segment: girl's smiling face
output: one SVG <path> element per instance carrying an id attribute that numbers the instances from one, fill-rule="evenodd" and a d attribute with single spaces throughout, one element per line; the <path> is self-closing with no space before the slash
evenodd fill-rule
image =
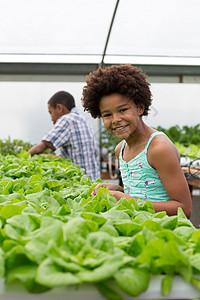
<path id="1" fill-rule="evenodd" d="M 99 108 L 100 110 L 104 125 L 109 132 L 120 139 L 124 139 L 127 140 L 135 131 L 138 127 L 141 121 L 141 115 L 144 110 L 144 106 L 138 107 L 134 102 L 134 101 L 128 98 L 124 95 L 117 93 L 113 93 L 105 96 L 101 99 Z"/>

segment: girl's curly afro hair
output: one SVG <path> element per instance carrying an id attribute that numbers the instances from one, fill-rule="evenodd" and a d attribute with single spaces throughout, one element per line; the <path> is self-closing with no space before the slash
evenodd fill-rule
<path id="1" fill-rule="evenodd" d="M 146 80 L 147 76 L 138 68 L 128 64 L 126 65 L 113 65 L 104 69 L 100 67 L 95 71 L 89 74 L 86 79 L 86 86 L 83 87 L 82 102 L 84 109 L 90 113 L 93 118 L 101 118 L 101 113 L 99 109 L 100 100 L 103 96 L 108 95 L 113 93 L 117 93 L 125 95 L 129 99 L 133 100 L 136 105 L 143 104 L 145 108 L 142 116 L 147 116 L 149 111 L 150 106 L 152 101 L 152 97 L 150 89 L 150 84 Z"/>

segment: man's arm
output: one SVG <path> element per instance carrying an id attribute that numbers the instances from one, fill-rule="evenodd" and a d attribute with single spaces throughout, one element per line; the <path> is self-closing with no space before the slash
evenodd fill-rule
<path id="1" fill-rule="evenodd" d="M 28 151 L 31 155 L 32 156 L 35 154 L 39 154 L 43 152 L 44 152 L 47 147 L 47 146 L 43 141 L 38 144 L 34 146 Z"/>

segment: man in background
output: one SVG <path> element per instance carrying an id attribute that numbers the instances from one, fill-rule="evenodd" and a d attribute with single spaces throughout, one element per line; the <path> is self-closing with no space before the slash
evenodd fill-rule
<path id="1" fill-rule="evenodd" d="M 90 176 L 93 181 L 100 177 L 100 173 L 98 163 L 98 151 L 94 135 L 90 126 L 83 115 L 81 114 L 75 106 L 75 101 L 73 96 L 69 93 L 65 91 L 59 91 L 50 98 L 48 102 L 48 109 L 51 116 L 52 121 L 54 125 L 51 131 L 50 131 L 45 135 L 40 143 L 32 147 L 29 151 L 31 155 L 43 153 L 47 147 L 54 151 L 60 147 L 61 155 L 64 158 L 70 158 L 72 161 L 74 163 L 85 169 L 85 173 Z"/>

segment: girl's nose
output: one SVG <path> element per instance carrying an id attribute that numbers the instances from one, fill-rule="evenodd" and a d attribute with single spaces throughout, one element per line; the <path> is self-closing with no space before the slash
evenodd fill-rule
<path id="1" fill-rule="evenodd" d="M 119 114 L 117 113 L 113 114 L 112 124 L 113 123 L 117 123 L 121 121 L 121 118 Z"/>

